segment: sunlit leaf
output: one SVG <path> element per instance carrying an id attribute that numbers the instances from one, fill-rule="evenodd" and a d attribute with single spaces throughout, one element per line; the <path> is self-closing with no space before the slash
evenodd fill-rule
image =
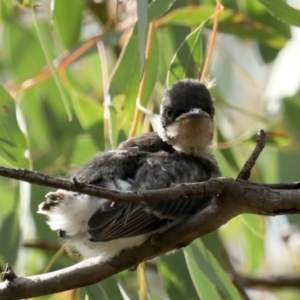
<path id="1" fill-rule="evenodd" d="M 219 32 L 229 33 L 237 36 L 243 39 L 254 39 L 260 41 L 260 42 L 275 48 L 280 48 L 286 43 L 286 35 L 272 26 L 274 24 L 265 25 L 259 20 L 250 20 L 248 15 L 229 9 L 227 9 L 221 13 L 219 17 L 219 24 L 218 28 Z M 199 23 L 207 21 L 207 27 L 211 28 L 214 20 L 211 18 L 215 12 L 215 6 L 191 6 L 169 12 L 162 20 L 160 24 L 173 24 L 189 26 L 198 26 Z"/>
<path id="2" fill-rule="evenodd" d="M 200 68 L 203 62 L 202 49 L 202 37 L 201 35 L 206 23 L 203 23 L 193 31 L 185 40 L 179 48 L 175 54 L 172 60 L 168 74 L 167 79 L 167 85 L 170 86 L 180 79 L 187 78 L 193 78 L 200 77 Z"/>
<path id="3" fill-rule="evenodd" d="M 216 260 L 209 252 L 204 246 L 199 238 L 188 247 L 184 249 L 185 256 L 187 260 L 188 265 L 190 269 L 191 275 L 198 291 L 201 293 L 207 292 L 206 289 L 206 285 L 201 283 L 197 276 L 206 277 L 213 285 L 217 290 L 220 296 L 226 299 L 243 299 L 240 295 Z M 216 295 L 213 290 L 210 289 L 208 295 Z M 206 298 L 209 299 L 216 299 L 214 298 Z"/>
<path id="4" fill-rule="evenodd" d="M 199 266 L 198 266 L 194 256 L 192 254 L 188 248 L 185 252 L 186 259 L 188 267 L 196 289 L 198 293 L 200 299 L 206 300 L 213 299 L 220 300 L 222 299 L 213 283 L 208 279 L 206 275 Z"/>

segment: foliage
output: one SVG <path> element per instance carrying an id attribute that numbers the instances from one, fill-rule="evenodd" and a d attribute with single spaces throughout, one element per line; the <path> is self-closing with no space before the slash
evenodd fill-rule
<path id="1" fill-rule="evenodd" d="M 0 165 L 31 169 L 54 176 L 67 176 L 67 172 L 87 162 L 98 152 L 114 147 L 129 136 L 130 131 L 139 134 L 155 127 L 156 117 L 138 115 L 135 111 L 138 94 L 142 105 L 157 113 L 164 90 L 175 81 L 187 77 L 200 78 L 216 4 L 211 0 L 160 0 L 152 1 L 140 0 L 136 11 L 134 0 L 117 4 L 113 1 L 74 0 L 70 1 L 26 1 L 2 0 L 0 4 Z M 219 32 L 209 75 L 217 80 L 217 84 L 212 90 L 217 111 L 216 154 L 224 176 L 234 177 L 252 149 L 256 132 L 262 128 L 267 131 L 268 144 L 255 169 L 251 179 L 257 182 L 299 181 L 299 151 L 300 71 L 299 59 L 293 51 L 299 43 L 299 31 L 290 26 L 300 26 L 300 12 L 281 0 L 223 0 L 226 10 L 219 16 Z M 243 299 L 225 273 L 235 271 L 245 274 L 299 272 L 299 262 L 295 261 L 299 252 L 281 238 L 282 226 L 300 225 L 299 218 L 277 218 L 275 223 L 262 216 L 245 215 L 236 218 L 218 231 L 200 239 L 185 249 L 171 256 L 164 256 L 146 265 L 148 299 Z M 46 192 L 46 188 L 0 178 L 1 195 L 0 202 L 0 266 L 7 262 L 14 266 L 17 274 L 26 275 L 41 273 L 54 255 L 51 245 L 58 246 L 58 237 L 48 229 L 43 217 L 35 213 Z M 127 271 L 94 286 L 71 292 L 42 297 L 41 299 L 87 299 L 138 299 L 138 289 L 135 274 Z M 62 268 L 74 263 L 67 255 L 62 255 L 51 264 L 51 270 Z M 297 299 L 298 293 L 292 290 L 273 293 L 279 299 Z M 139 91 L 140 81 L 144 70 L 144 86 Z M 153 26 L 151 34 L 147 35 L 147 28 L 151 21 Z M 138 122 L 136 131 L 131 125 L 135 117 Z"/>

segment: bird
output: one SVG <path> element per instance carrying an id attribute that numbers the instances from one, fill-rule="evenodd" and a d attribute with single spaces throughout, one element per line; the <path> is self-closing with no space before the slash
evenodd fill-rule
<path id="1" fill-rule="evenodd" d="M 183 79 L 173 84 L 165 93 L 160 110 L 160 122 L 158 132 L 152 132 L 131 138 L 121 143 L 117 149 L 98 154 L 87 164 L 80 168 L 71 175 L 71 179 L 109 189 L 127 191 L 142 191 L 166 188 L 182 183 L 192 183 L 206 181 L 221 175 L 217 160 L 214 155 L 214 117 L 215 111 L 212 97 L 207 87 L 198 80 L 194 79 Z M 38 212 L 47 216 L 50 229 L 58 232 L 59 236 L 63 239 L 70 254 L 80 259 L 98 256 L 104 261 L 112 258 L 125 249 L 138 246 L 153 235 L 164 231 L 178 223 L 183 222 L 194 216 L 210 204 L 213 196 L 195 196 L 182 200 L 165 200 L 133 202 L 115 204 L 110 200 L 59 189 L 55 192 L 51 192 L 46 195 L 46 200 L 39 205 Z"/>

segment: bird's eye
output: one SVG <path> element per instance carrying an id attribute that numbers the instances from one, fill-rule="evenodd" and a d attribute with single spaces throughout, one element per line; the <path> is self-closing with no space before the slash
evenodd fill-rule
<path id="1" fill-rule="evenodd" d="M 166 108 L 165 114 L 168 119 L 172 119 L 174 115 L 174 113 L 172 109 L 168 108 L 167 110 Z"/>

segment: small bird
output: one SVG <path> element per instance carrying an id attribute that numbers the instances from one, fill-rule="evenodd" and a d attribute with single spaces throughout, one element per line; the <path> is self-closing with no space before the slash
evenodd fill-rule
<path id="1" fill-rule="evenodd" d="M 194 79 L 186 79 L 177 82 L 167 91 L 161 105 L 159 131 L 145 134 L 130 139 L 120 144 L 118 149 L 99 154 L 89 163 L 73 173 L 71 178 L 76 178 L 79 182 L 87 183 L 110 189 L 126 191 L 140 191 L 167 188 L 174 184 L 202 182 L 221 175 L 218 164 L 213 154 L 214 112 L 213 100 L 205 85 Z M 100 256 L 104 261 L 119 254 L 121 250 L 140 245 L 154 233 L 161 232 L 172 226 L 190 218 L 206 207 L 212 201 L 212 196 L 195 196 L 184 200 L 162 201 L 155 201 L 112 205 L 112 201 L 86 195 L 63 190 L 57 190 L 46 195 L 46 201 L 39 205 L 38 213 L 45 214 L 48 218 L 48 223 L 51 229 L 58 232 L 60 237 L 64 239 L 70 253 L 81 258 Z"/>

